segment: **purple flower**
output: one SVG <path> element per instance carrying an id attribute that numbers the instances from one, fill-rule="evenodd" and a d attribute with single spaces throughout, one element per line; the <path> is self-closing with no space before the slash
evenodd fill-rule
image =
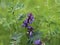
<path id="1" fill-rule="evenodd" d="M 28 27 L 29 21 L 29 19 L 26 19 L 23 23 L 23 25 L 21 26 Z"/>
<path id="2" fill-rule="evenodd" d="M 32 13 L 30 13 L 29 12 L 28 17 L 31 17 L 32 15 Z"/>
<path id="3" fill-rule="evenodd" d="M 23 27 L 27 27 L 29 25 L 27 23 L 23 23 L 22 25 Z"/>
<path id="4" fill-rule="evenodd" d="M 32 37 L 33 35 L 33 28 L 30 26 L 27 27 L 28 31 L 29 32 L 27 32 L 29 37 Z"/>
<path id="5" fill-rule="evenodd" d="M 41 43 L 40 39 L 36 40 L 35 40 L 34 44 L 37 45 L 42 45 L 42 41 Z"/>
<path id="6" fill-rule="evenodd" d="M 34 17 L 31 12 L 28 16 L 29 23 L 31 24 L 34 20 Z"/>
<path id="7" fill-rule="evenodd" d="M 28 31 L 33 31 L 33 27 L 29 26 L 27 27 Z"/>
<path id="8" fill-rule="evenodd" d="M 27 18 L 23 23 L 28 23 L 28 22 Z"/>
<path id="9" fill-rule="evenodd" d="M 24 21 L 22 26 L 27 27 L 28 27 L 28 24 L 31 24 L 34 20 L 34 18 L 31 12 L 28 16 L 28 18 Z M 28 29 L 32 30 L 32 26 L 31 28 Z"/>
<path id="10" fill-rule="evenodd" d="M 30 38 L 33 34 L 33 33 L 31 30 L 29 34 L 30 36 Z"/>
<path id="11" fill-rule="evenodd" d="M 32 37 L 33 35 L 33 31 L 29 31 L 31 32 L 27 32 L 28 36 L 28 37 Z"/>
<path id="12" fill-rule="evenodd" d="M 22 25 L 22 26 L 27 27 L 28 27 L 28 22 L 29 21 L 25 20 Z"/>

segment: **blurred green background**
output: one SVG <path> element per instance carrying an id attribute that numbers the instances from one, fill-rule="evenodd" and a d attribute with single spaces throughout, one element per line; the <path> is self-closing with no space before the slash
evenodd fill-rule
<path id="1" fill-rule="evenodd" d="M 21 28 L 22 23 L 24 20 L 25 19 L 26 19 L 28 13 L 30 13 L 30 12 L 34 15 L 35 19 L 35 20 L 32 25 L 36 31 L 37 30 L 38 30 L 42 32 L 43 33 L 42 38 L 42 39 L 45 43 L 45 45 L 60 45 L 60 0 L 0 0 L 0 45 L 10 45 L 10 39 L 11 35 L 15 33 L 15 32 L 18 33 L 23 32 L 21 33 L 26 33 L 26 28 L 25 30 L 22 26 Z M 21 41 L 20 45 L 29 45 L 24 43 L 26 43 L 26 36 L 23 36 L 21 40 Z M 19 17 L 22 15 L 22 18 Z"/>

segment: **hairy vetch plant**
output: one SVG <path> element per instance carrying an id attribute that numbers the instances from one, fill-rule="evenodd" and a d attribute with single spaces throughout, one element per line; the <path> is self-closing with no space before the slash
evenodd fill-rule
<path id="1" fill-rule="evenodd" d="M 34 41 L 33 39 L 31 42 L 31 37 L 32 39 L 35 35 L 34 34 L 34 28 L 28 24 L 32 24 L 33 20 L 34 22 L 34 17 L 32 13 L 29 13 L 28 16 L 29 17 L 25 20 L 24 21 L 22 25 L 23 27 L 27 28 L 27 36 L 29 40 L 28 41 L 28 45 L 33 45 L 31 44 L 36 45 L 42 45 L 42 42 L 39 38 Z"/>

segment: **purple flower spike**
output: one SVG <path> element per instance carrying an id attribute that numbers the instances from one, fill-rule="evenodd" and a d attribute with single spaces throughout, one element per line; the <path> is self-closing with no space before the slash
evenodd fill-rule
<path id="1" fill-rule="evenodd" d="M 37 40 L 33 43 L 36 45 L 42 45 L 42 41 L 41 43 L 40 39 Z"/>

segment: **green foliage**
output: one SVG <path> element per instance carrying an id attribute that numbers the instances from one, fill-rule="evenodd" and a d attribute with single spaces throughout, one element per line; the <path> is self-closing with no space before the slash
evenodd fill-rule
<path id="1" fill-rule="evenodd" d="M 0 0 L 0 45 L 9 45 L 10 43 L 10 36 L 14 34 L 16 31 L 19 35 L 19 33 L 22 33 L 22 38 L 20 38 L 20 42 L 21 40 L 20 45 L 28 45 L 27 42 L 28 39 L 27 38 L 25 34 L 26 34 L 26 29 L 21 27 L 23 20 L 25 20 L 26 17 L 28 13 L 32 12 L 35 18 L 35 20 L 32 25 L 33 26 L 35 31 L 39 31 L 39 35 L 37 32 L 38 37 L 36 36 L 31 40 L 35 40 L 34 39 L 39 37 L 39 39 L 40 37 L 42 41 L 45 42 L 46 45 L 60 45 L 60 35 L 59 37 L 60 33 L 60 0 Z"/>

